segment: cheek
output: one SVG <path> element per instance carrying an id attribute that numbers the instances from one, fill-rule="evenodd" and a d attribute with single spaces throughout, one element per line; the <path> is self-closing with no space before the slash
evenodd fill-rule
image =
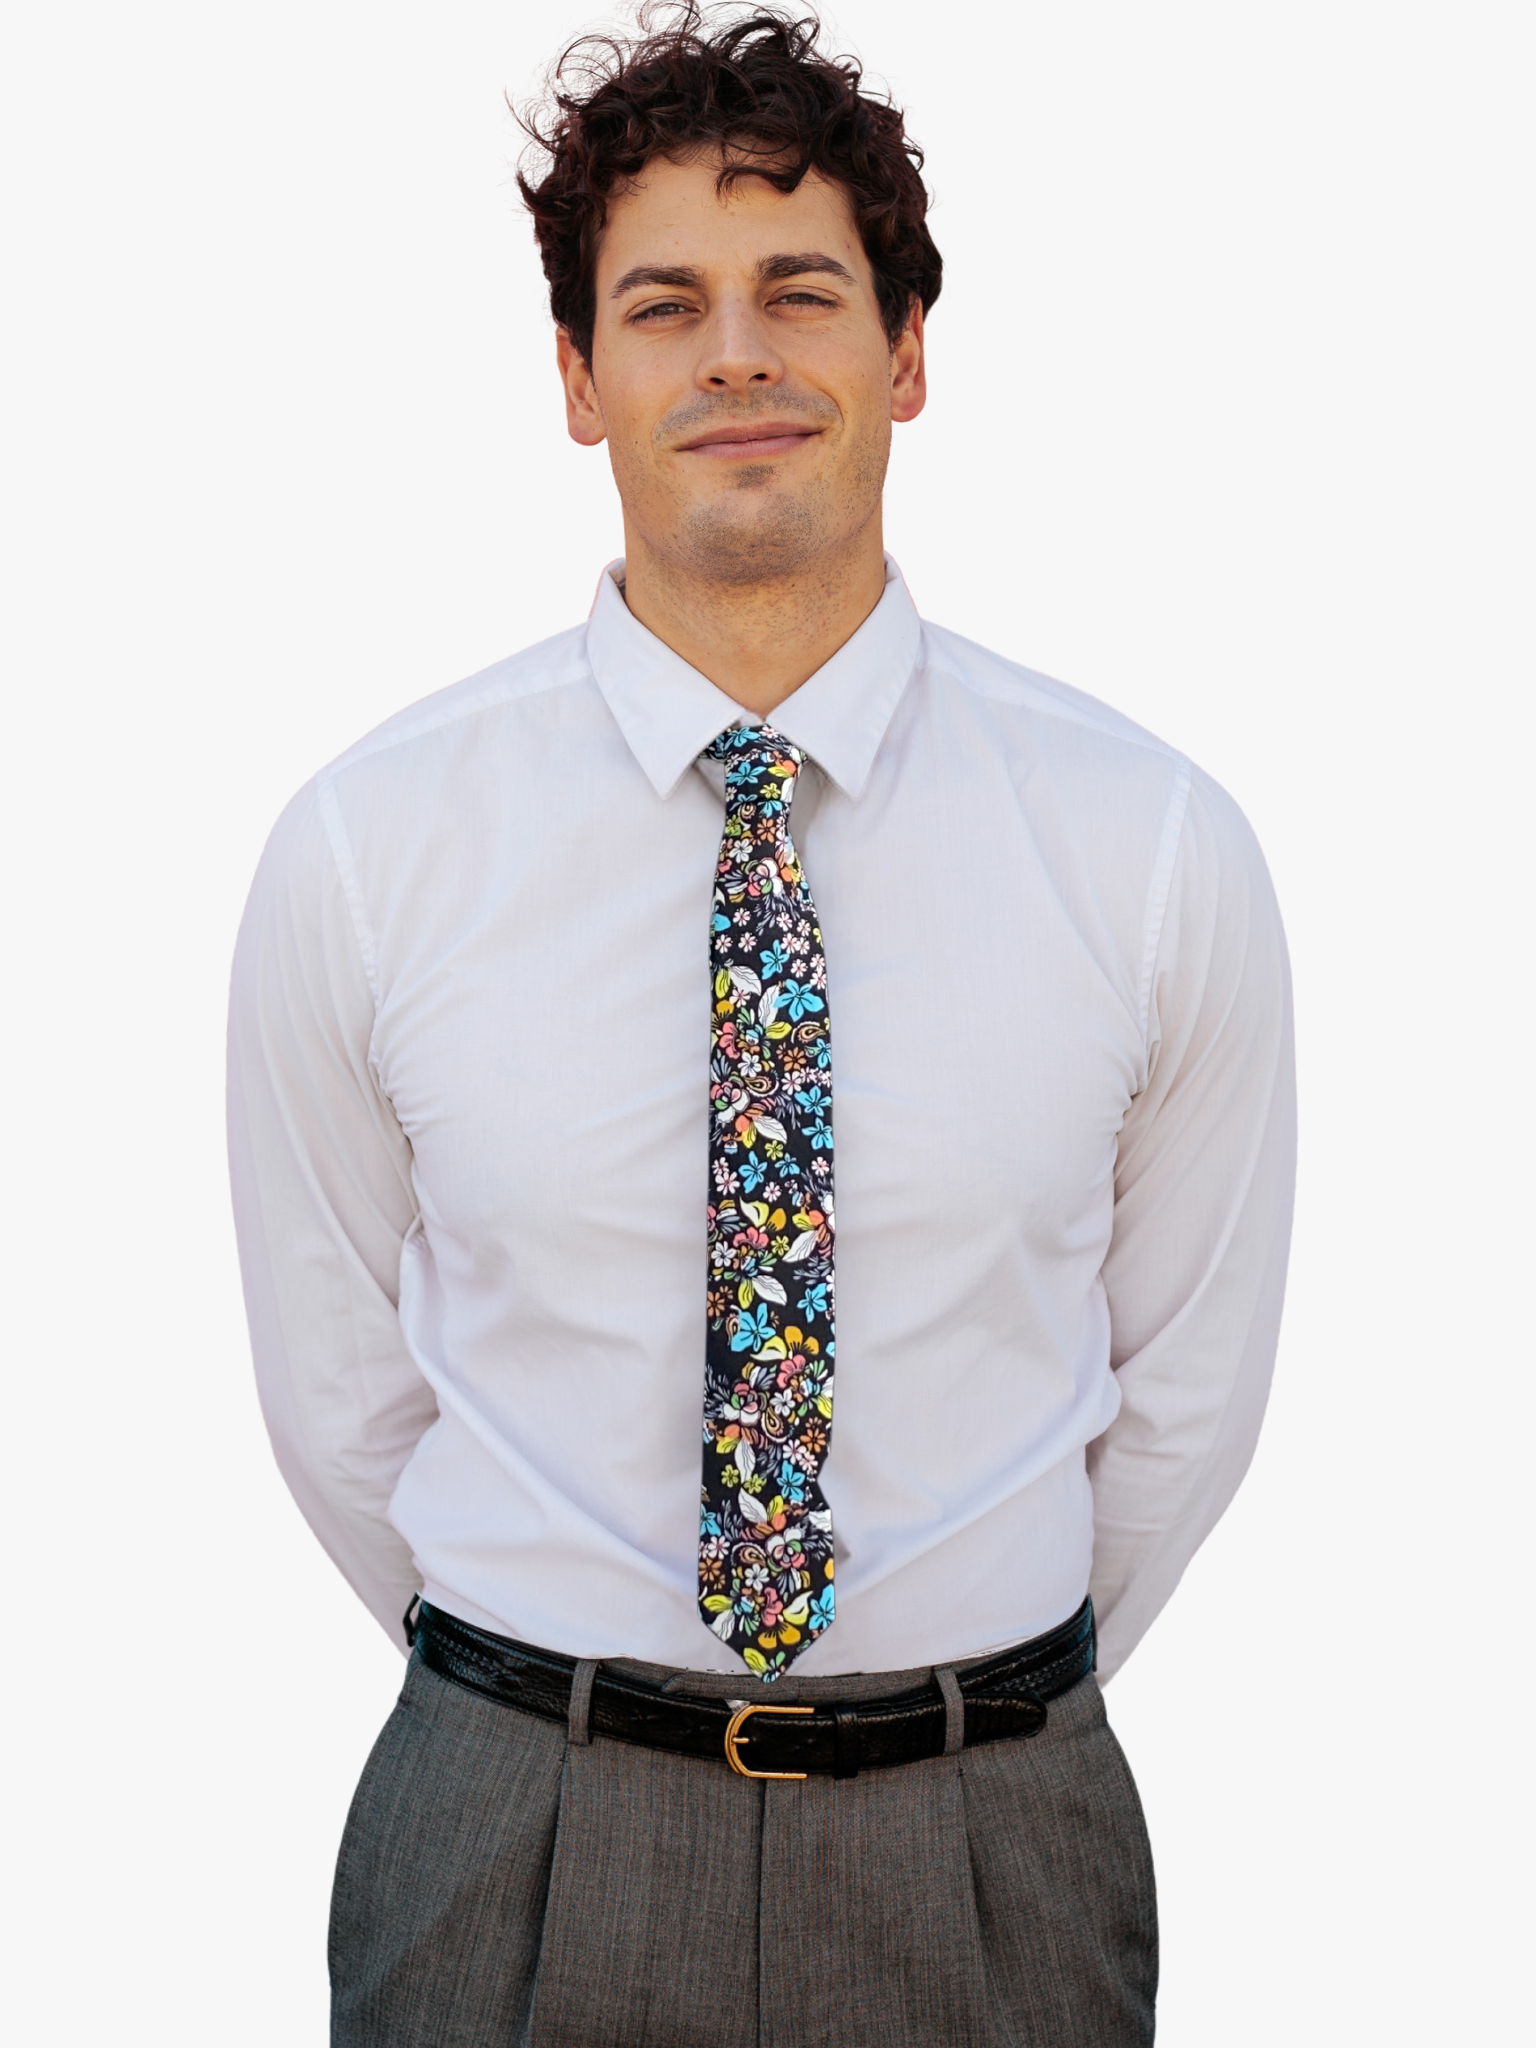
<path id="1" fill-rule="evenodd" d="M 594 350 L 593 385 L 607 438 L 616 460 L 621 457 L 628 465 L 643 461 L 649 450 L 654 427 L 665 406 L 666 393 L 655 388 L 655 380 L 644 376 L 642 364 L 627 360 L 622 349 L 604 348 L 600 343 Z"/>
<path id="2" fill-rule="evenodd" d="M 891 426 L 888 381 L 883 364 L 879 376 L 864 376 L 849 386 L 844 397 L 844 412 L 847 425 L 844 441 L 843 459 L 863 474 L 873 467 L 883 467 L 891 440 Z"/>
<path id="3" fill-rule="evenodd" d="M 606 415 L 608 454 L 615 481 L 625 501 L 638 503 L 657 487 L 658 477 L 653 444 L 647 420 L 622 411 L 616 421 L 610 421 Z"/>
<path id="4" fill-rule="evenodd" d="M 887 351 L 861 352 L 851 359 L 846 357 L 816 365 L 822 387 L 836 400 L 843 415 L 850 438 L 864 445 L 879 439 L 890 427 L 890 365 Z"/>

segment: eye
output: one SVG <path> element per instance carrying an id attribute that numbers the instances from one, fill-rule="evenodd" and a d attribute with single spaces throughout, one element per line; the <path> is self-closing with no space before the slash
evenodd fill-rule
<path id="1" fill-rule="evenodd" d="M 655 303 L 642 308 L 630 316 L 631 324 L 637 324 L 659 318 L 668 317 L 691 310 L 685 303 L 677 301 L 669 301 Z"/>
<path id="2" fill-rule="evenodd" d="M 778 295 L 772 303 L 779 304 L 806 305 L 822 309 L 833 309 L 835 302 L 820 294 L 802 289 Z"/>

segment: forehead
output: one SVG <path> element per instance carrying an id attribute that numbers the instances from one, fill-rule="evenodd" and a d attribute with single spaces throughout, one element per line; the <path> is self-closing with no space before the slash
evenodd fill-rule
<path id="1" fill-rule="evenodd" d="M 845 188 L 812 170 L 792 193 L 783 194 L 761 177 L 745 175 L 717 193 L 720 156 L 713 154 L 679 161 L 661 157 L 651 160 L 639 178 L 610 200 L 597 266 L 599 294 L 608 280 L 638 265 L 687 266 L 708 274 L 750 273 L 760 258 L 795 249 L 816 249 L 839 259 L 854 275 L 868 282 L 870 272 Z"/>

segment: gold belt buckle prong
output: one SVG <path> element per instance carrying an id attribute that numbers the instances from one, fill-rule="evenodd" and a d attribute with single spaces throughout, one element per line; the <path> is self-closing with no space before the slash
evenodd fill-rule
<path id="1" fill-rule="evenodd" d="M 815 1711 L 810 1706 L 777 1706 L 750 1702 L 736 1710 L 726 1728 L 724 1742 L 726 1760 L 734 1772 L 749 1779 L 788 1781 L 803 1781 L 808 1775 L 803 1772 L 777 1772 L 751 1770 L 740 1760 L 737 1746 L 751 1739 L 739 1733 L 748 1718 L 755 1714 L 808 1715 Z"/>

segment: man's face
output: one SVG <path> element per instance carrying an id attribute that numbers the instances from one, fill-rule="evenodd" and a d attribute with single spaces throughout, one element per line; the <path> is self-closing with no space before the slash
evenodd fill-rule
<path id="1" fill-rule="evenodd" d="M 590 370 L 562 332 L 560 353 L 572 437 L 589 445 L 606 438 L 628 529 L 658 555 L 713 579 L 749 582 L 794 572 L 857 534 L 878 514 L 893 419 L 910 419 L 924 404 L 920 310 L 893 352 L 882 325 L 871 274 L 843 188 L 812 173 L 789 196 L 749 175 L 717 195 L 718 155 L 680 163 L 655 158 L 639 183 L 612 203 L 597 263 L 595 332 Z"/>

